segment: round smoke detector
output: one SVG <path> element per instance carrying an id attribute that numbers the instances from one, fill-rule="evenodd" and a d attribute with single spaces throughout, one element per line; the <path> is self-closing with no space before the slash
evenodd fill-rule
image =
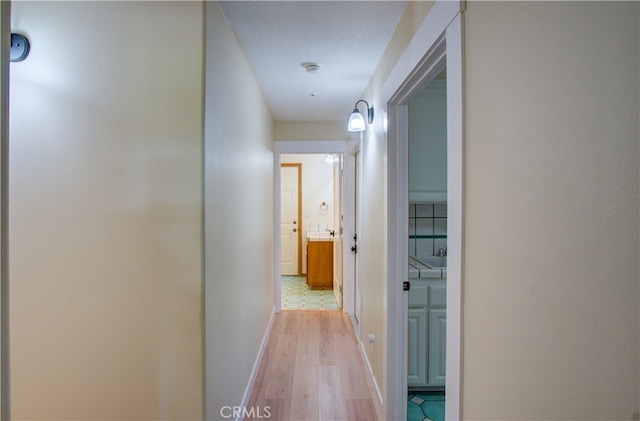
<path id="1" fill-rule="evenodd" d="M 317 63 L 307 62 L 303 62 L 305 63 L 301 63 L 301 65 L 305 70 L 308 73 L 314 74 L 319 72 L 321 70 L 321 66 Z"/>

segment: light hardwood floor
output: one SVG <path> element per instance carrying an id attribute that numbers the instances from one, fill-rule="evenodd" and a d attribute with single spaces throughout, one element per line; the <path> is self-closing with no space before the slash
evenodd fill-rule
<path id="1" fill-rule="evenodd" d="M 288 310 L 276 315 L 274 323 L 256 379 L 248 407 L 260 408 L 262 418 L 245 418 L 246 421 L 264 419 L 264 409 L 268 406 L 269 419 L 280 421 L 306 421 L 310 420 L 329 421 L 377 421 L 371 395 L 366 381 L 364 368 L 349 317 L 340 311 L 300 311 Z"/>

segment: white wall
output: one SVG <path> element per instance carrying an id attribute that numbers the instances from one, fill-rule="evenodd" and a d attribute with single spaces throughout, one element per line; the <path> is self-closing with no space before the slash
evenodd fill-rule
<path id="1" fill-rule="evenodd" d="M 466 105 L 466 156 L 463 365 L 463 415 L 465 419 L 636 419 L 639 415 L 639 235 L 639 58 L 640 46 L 638 4 L 629 2 L 467 2 L 465 15 Z M 363 225 L 361 254 L 363 285 L 363 334 L 384 335 L 384 231 L 379 224 L 385 220 L 385 137 L 378 125 L 363 134 Z M 422 21 L 430 4 L 409 3 L 407 13 L 363 96 L 381 112 L 381 86 L 412 34 L 412 24 Z M 363 345 L 378 385 L 383 383 L 383 344 Z M 425 13 L 410 13 L 413 6 Z"/>
<path id="2" fill-rule="evenodd" d="M 306 236 L 308 232 L 325 231 L 325 229 L 334 229 L 334 189 L 333 164 L 326 162 L 327 154 L 282 154 L 281 163 L 302 163 L 302 213 L 303 217 L 301 222 L 303 243 L 302 248 L 302 271 L 306 274 L 306 248 L 307 240 Z M 325 202 L 328 209 L 323 213 L 319 207 Z"/>
<path id="3" fill-rule="evenodd" d="M 362 97 L 374 107 L 376 118 L 373 126 L 368 126 L 364 133 L 361 151 L 362 163 L 362 173 L 361 230 L 358 234 L 358 241 L 360 260 L 360 277 L 362 289 L 362 318 L 359 322 L 363 338 L 372 333 L 377 339 L 374 345 L 366 342 L 363 346 L 376 382 L 381 390 L 382 397 L 386 395 L 384 371 L 385 347 L 385 333 L 384 329 L 387 312 L 385 289 L 387 280 L 386 271 L 386 251 L 387 209 L 386 196 L 387 192 L 386 171 L 387 140 L 383 125 L 383 118 L 385 106 L 382 102 L 381 93 L 383 84 L 409 42 L 432 6 L 432 1 L 408 2 L 407 8 L 367 88 Z"/>
<path id="4" fill-rule="evenodd" d="M 637 419 L 639 415 L 639 202 L 639 11 L 637 2 L 468 2 L 466 14 L 466 213 L 464 301 L 464 368 L 463 413 L 466 419 L 574 419 Z"/>
<path id="5" fill-rule="evenodd" d="M 206 6 L 205 183 L 205 263 L 206 420 L 222 419 L 220 412 L 222 407 L 240 405 L 274 306 L 273 297 L 274 225 L 273 202 L 274 192 L 272 120 L 253 74 L 218 4 L 210 1 Z"/>
<path id="6" fill-rule="evenodd" d="M 203 10 L 200 2 L 13 2 L 12 30 L 28 35 L 32 49 L 27 61 L 11 64 L 10 99 L 10 265 L 11 391 L 12 419 L 98 419 L 121 420 L 144 419 L 200 419 L 202 415 L 202 124 L 202 62 Z"/>
<path id="7" fill-rule="evenodd" d="M 274 122 L 274 138 L 279 141 L 296 141 L 309 140 L 313 141 L 320 140 L 347 140 L 349 136 L 346 127 L 346 121 L 349 115 L 346 115 L 344 122 L 323 121 L 317 122 L 291 121 L 280 121 Z"/>
<path id="8" fill-rule="evenodd" d="M 202 415 L 201 294 L 202 88 L 202 6 L 198 3 L 56 3 L 15 2 L 12 25 L 32 39 L 32 57 L 11 68 L 11 304 L 12 402 L 14 419 L 199 419 Z M 638 411 L 639 333 L 639 183 L 638 116 L 640 19 L 637 3 L 466 2 L 466 202 L 463 413 L 466 419 L 632 419 Z M 272 122 L 252 74 L 216 3 L 207 5 L 205 249 L 206 257 L 206 419 L 219 419 L 219 406 L 240 404 L 272 307 L 273 241 Z M 364 347 L 376 379 L 383 387 L 385 200 L 386 141 L 379 121 L 364 136 L 361 253 L 363 289 L 362 333 L 375 333 L 378 343 Z M 383 81 L 431 6 L 430 2 L 411 2 L 364 95 L 381 116 L 380 91 Z M 299 140 L 299 125 L 281 125 L 282 140 Z M 247 106 L 255 118 L 249 126 L 237 120 Z M 68 40 L 79 34 L 74 48 L 68 48 Z"/>

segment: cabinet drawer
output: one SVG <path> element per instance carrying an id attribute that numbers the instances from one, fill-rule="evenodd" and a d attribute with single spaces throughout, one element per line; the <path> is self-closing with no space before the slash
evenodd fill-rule
<path id="1" fill-rule="evenodd" d="M 429 303 L 431 308 L 446 308 L 446 285 L 430 286 L 430 301 Z"/>

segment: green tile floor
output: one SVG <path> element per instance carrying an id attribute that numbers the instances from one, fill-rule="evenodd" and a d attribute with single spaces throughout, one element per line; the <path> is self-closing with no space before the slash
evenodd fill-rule
<path id="1" fill-rule="evenodd" d="M 408 402 L 407 421 L 444 421 L 445 407 L 445 397 L 444 392 L 408 392 Z"/>
<path id="2" fill-rule="evenodd" d="M 306 283 L 306 277 L 288 276 L 281 276 L 281 301 L 283 310 L 300 310 L 304 309 L 315 310 L 327 309 L 328 310 L 335 310 L 339 309 L 334 294 L 333 290 L 312 290 Z"/>

